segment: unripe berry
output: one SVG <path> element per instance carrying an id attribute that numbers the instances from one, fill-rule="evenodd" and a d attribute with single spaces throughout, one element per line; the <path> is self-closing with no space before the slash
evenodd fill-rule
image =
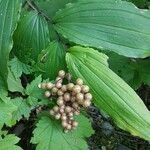
<path id="1" fill-rule="evenodd" d="M 62 83 L 62 78 L 58 77 L 56 77 L 56 83 Z"/>
<path id="2" fill-rule="evenodd" d="M 71 130 L 72 127 L 69 123 L 66 128 L 67 130 Z"/>
<path id="3" fill-rule="evenodd" d="M 82 93 L 78 93 L 76 96 L 77 101 L 82 101 L 84 99 L 84 95 Z"/>
<path id="4" fill-rule="evenodd" d="M 69 117 L 73 117 L 73 113 L 71 112 L 69 113 L 68 114 Z"/>
<path id="5" fill-rule="evenodd" d="M 41 84 L 42 83 L 38 84 L 38 88 L 42 88 Z"/>
<path id="6" fill-rule="evenodd" d="M 73 88 L 73 92 L 76 93 L 80 93 L 81 91 L 81 87 L 79 85 L 75 85 Z"/>
<path id="7" fill-rule="evenodd" d="M 50 91 L 46 91 L 45 93 L 45 97 L 49 98 L 51 95 Z"/>
<path id="8" fill-rule="evenodd" d="M 68 133 L 70 131 L 66 129 L 65 128 L 64 133 Z"/>
<path id="9" fill-rule="evenodd" d="M 76 80 L 76 84 L 81 85 L 83 85 L 83 80 L 79 78 Z"/>
<path id="10" fill-rule="evenodd" d="M 64 96 L 64 100 L 66 101 L 70 101 L 70 93 L 65 93 Z"/>
<path id="11" fill-rule="evenodd" d="M 58 99 L 57 102 L 58 105 L 61 106 L 64 104 L 64 103 L 62 99 Z"/>
<path id="12" fill-rule="evenodd" d="M 55 114 L 54 110 L 50 110 L 50 115 L 54 116 L 53 115 Z"/>
<path id="13" fill-rule="evenodd" d="M 60 119 L 61 115 L 59 113 L 55 115 L 55 119 L 58 120 Z"/>
<path id="14" fill-rule="evenodd" d="M 65 111 L 66 113 L 70 113 L 72 110 L 73 109 L 69 106 L 66 106 Z"/>
<path id="15" fill-rule="evenodd" d="M 56 88 L 60 89 L 62 87 L 62 83 L 58 82 L 57 82 L 55 86 L 56 86 Z"/>
<path id="16" fill-rule="evenodd" d="M 49 82 L 46 84 L 46 88 L 49 89 L 53 89 L 51 88 L 55 85 L 53 83 Z"/>
<path id="17" fill-rule="evenodd" d="M 59 112 L 62 114 L 64 113 L 64 109 L 60 108 Z"/>
<path id="18" fill-rule="evenodd" d="M 71 102 L 75 102 L 76 100 L 76 99 L 73 95 L 71 98 Z"/>
<path id="19" fill-rule="evenodd" d="M 58 90 L 57 94 L 59 95 L 57 96 L 62 96 L 64 94 L 62 90 Z"/>
<path id="20" fill-rule="evenodd" d="M 87 99 L 87 101 L 86 99 L 83 103 L 83 107 L 89 107 L 91 105 L 91 101 Z"/>
<path id="21" fill-rule="evenodd" d="M 64 70 L 60 70 L 58 74 L 59 77 L 64 78 L 65 74 L 65 71 Z"/>
<path id="22" fill-rule="evenodd" d="M 73 120 L 72 125 L 73 127 L 77 127 L 78 126 L 78 122 L 74 121 Z"/>
<path id="23" fill-rule="evenodd" d="M 53 108 L 54 112 L 58 112 L 59 108 L 58 106 L 54 106 Z"/>
<path id="24" fill-rule="evenodd" d="M 67 126 L 68 125 L 66 121 L 62 121 L 62 127 L 66 128 Z"/>
<path id="25" fill-rule="evenodd" d="M 64 92 L 68 91 L 67 90 L 67 86 L 66 85 L 62 85 L 61 90 Z"/>
<path id="26" fill-rule="evenodd" d="M 74 86 L 74 84 L 73 83 L 69 83 L 68 85 L 67 83 L 67 88 L 69 91 L 73 91 L 72 90 Z"/>
<path id="27" fill-rule="evenodd" d="M 87 85 L 83 85 L 81 88 L 82 92 L 85 93 L 89 92 L 89 87 Z"/>
<path id="28" fill-rule="evenodd" d="M 78 102 L 77 104 L 76 102 L 72 104 L 72 107 L 76 109 L 79 107 Z"/>
<path id="29" fill-rule="evenodd" d="M 80 113 L 80 111 L 76 111 L 75 110 L 74 115 L 79 115 Z"/>
<path id="30" fill-rule="evenodd" d="M 86 93 L 85 95 L 85 99 L 90 100 L 92 99 L 92 95 L 90 93 Z"/>
<path id="31" fill-rule="evenodd" d="M 66 121 L 67 120 L 67 116 L 64 114 L 61 116 L 61 120 Z"/>
<path id="32" fill-rule="evenodd" d="M 41 83 L 41 87 L 42 89 L 46 89 L 46 83 Z"/>
<path id="33" fill-rule="evenodd" d="M 55 94 L 56 92 L 57 94 L 58 89 L 55 87 L 53 87 L 51 91 L 51 92 Z"/>

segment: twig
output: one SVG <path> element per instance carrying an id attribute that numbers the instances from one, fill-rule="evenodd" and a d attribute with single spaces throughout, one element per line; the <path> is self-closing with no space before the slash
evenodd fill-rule
<path id="1" fill-rule="evenodd" d="M 34 10 L 38 12 L 40 14 L 45 17 L 45 19 L 52 23 L 52 21 L 44 12 L 40 10 L 36 4 L 32 1 L 32 3 L 30 0 L 26 0 L 27 4 Z"/>

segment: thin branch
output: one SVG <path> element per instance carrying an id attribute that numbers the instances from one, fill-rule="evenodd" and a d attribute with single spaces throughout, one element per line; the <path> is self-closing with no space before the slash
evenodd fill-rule
<path id="1" fill-rule="evenodd" d="M 27 4 L 34 10 L 38 12 L 40 14 L 45 17 L 46 20 L 52 23 L 51 17 L 50 19 L 44 12 L 40 10 L 36 4 L 32 1 L 28 0 L 26 0 Z"/>

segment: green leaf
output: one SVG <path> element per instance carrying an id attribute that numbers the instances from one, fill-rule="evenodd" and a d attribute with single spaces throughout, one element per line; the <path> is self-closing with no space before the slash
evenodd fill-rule
<path id="1" fill-rule="evenodd" d="M 143 102 L 131 87 L 126 84 L 121 78 L 112 71 L 109 68 L 107 62 L 107 56 L 94 50 L 91 48 L 84 48 L 77 46 L 75 46 L 70 49 L 66 56 L 66 59 L 68 67 L 70 72 L 74 77 L 74 78 L 78 78 L 79 77 L 83 79 L 86 84 L 90 87 L 92 95 L 93 95 L 93 99 L 96 105 L 111 116 L 116 124 L 121 128 L 127 131 L 128 131 L 134 135 L 138 136 L 147 140 L 150 140 L 150 129 L 149 131 L 150 123 L 150 113 L 146 107 Z"/>
<path id="2" fill-rule="evenodd" d="M 24 117 L 28 119 L 30 114 L 30 110 L 31 111 L 29 106 L 26 101 L 26 99 L 22 99 L 21 97 L 17 97 L 19 98 L 12 99 L 12 103 L 17 107 L 17 110 L 13 112 L 12 116 L 13 114 L 13 120 L 18 121 L 24 116 Z"/>
<path id="3" fill-rule="evenodd" d="M 31 59 L 32 59 L 36 60 L 38 56 L 42 49 L 46 48 L 50 40 L 49 41 L 49 36 L 48 25 L 44 17 L 39 14 L 36 12 L 26 12 L 22 17 L 14 36 L 15 46 L 14 44 L 14 49 L 15 53 L 21 61 L 26 62 L 27 62 Z"/>
<path id="4" fill-rule="evenodd" d="M 12 92 L 22 92 L 20 93 L 24 94 L 24 88 L 22 86 L 20 78 L 16 77 L 10 69 L 7 71 L 9 71 L 8 73 L 8 77 L 7 81 L 8 83 L 8 90 Z"/>
<path id="5" fill-rule="evenodd" d="M 89 46 L 98 48 L 102 50 L 109 50 L 128 57 L 135 57 L 135 58 L 139 57 L 143 58 L 149 56 L 150 56 L 150 27 L 149 29 L 150 23 L 150 15 L 149 11 L 141 10 L 135 7 L 132 3 L 124 2 L 117 0 L 83 0 L 77 3 L 68 5 L 66 8 L 58 12 L 54 18 L 55 25 L 55 29 L 65 37 L 71 41 L 78 44 L 85 46 Z"/>
<path id="6" fill-rule="evenodd" d="M 66 70 L 66 66 L 65 57 L 66 52 L 64 47 L 61 43 L 54 41 L 55 42 L 51 42 L 49 46 L 48 45 L 47 49 L 43 50 L 39 56 L 38 62 L 37 64 L 39 68 L 39 70 L 42 70 L 43 72 L 43 76 L 45 79 L 50 78 L 48 79 L 53 80 L 55 79 L 57 75 L 59 70 Z"/>
<path id="7" fill-rule="evenodd" d="M 11 126 L 15 123 L 12 121 L 12 114 L 15 110 L 16 112 L 17 107 L 10 101 L 10 99 L 4 96 L 0 95 L 0 126 L 5 124 L 9 126 Z"/>
<path id="8" fill-rule="evenodd" d="M 66 4 L 69 3 L 77 1 L 78 0 L 45 0 L 47 1 L 43 0 L 36 0 L 35 2 L 36 4 L 39 8 L 40 9 L 47 15 L 51 18 L 52 17 L 53 17 L 58 10 L 65 7 Z"/>
<path id="9" fill-rule="evenodd" d="M 0 144 L 1 148 L 0 149 L 3 150 L 22 150 L 22 148 L 16 145 L 19 141 L 20 139 L 14 135 L 12 134 L 8 134 L 10 135 L 6 135 L 4 138 L 0 139 Z"/>
<path id="10" fill-rule="evenodd" d="M 11 70 L 16 78 L 19 77 L 21 77 L 22 73 L 29 74 L 32 72 L 31 67 L 28 65 L 23 63 L 16 57 L 14 57 L 9 63 L 10 69 L 11 67 Z"/>
<path id="11" fill-rule="evenodd" d="M 79 127 L 75 130 L 69 133 L 64 133 L 62 130 L 61 123 L 60 123 L 55 120 L 51 119 L 48 117 L 42 117 L 37 124 L 37 126 L 33 133 L 34 136 L 32 137 L 31 141 L 33 144 L 37 144 L 36 150 L 87 150 L 88 148 L 85 138 L 90 136 L 93 132 L 93 131 L 90 124 L 88 119 L 85 117 L 81 115 L 76 119 L 79 123 Z"/>
<path id="12" fill-rule="evenodd" d="M 21 7 L 21 1 L 19 0 L 0 0 L 0 67 L 1 65 L 0 74 L 0 87 L 8 88 L 7 87 L 7 77 L 8 73 L 7 64 L 9 56 L 9 54 L 12 48 L 13 44 L 12 40 L 12 36 L 17 24 L 18 18 L 19 20 L 19 15 Z"/>

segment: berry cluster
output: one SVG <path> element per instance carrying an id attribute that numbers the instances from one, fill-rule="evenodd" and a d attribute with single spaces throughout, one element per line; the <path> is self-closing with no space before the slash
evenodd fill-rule
<path id="1" fill-rule="evenodd" d="M 88 86 L 83 84 L 83 80 L 79 78 L 76 81 L 76 83 L 73 83 L 69 82 L 68 84 L 63 84 L 65 78 L 66 79 L 69 81 L 71 80 L 71 75 L 62 70 L 60 70 L 58 74 L 58 77 L 56 78 L 55 83 L 50 82 L 46 83 L 43 83 L 39 84 L 39 88 L 46 90 L 45 92 L 45 96 L 48 98 L 56 99 L 57 105 L 53 107 L 54 108 L 50 110 L 50 114 L 58 120 L 61 119 L 61 122 L 65 132 L 67 132 L 74 129 L 78 126 L 78 122 L 75 121 L 73 117 L 75 115 L 79 115 L 80 113 L 80 108 L 82 107 L 86 108 L 90 106 L 91 104 L 92 96 L 90 92 L 89 94 L 89 88 Z"/>

